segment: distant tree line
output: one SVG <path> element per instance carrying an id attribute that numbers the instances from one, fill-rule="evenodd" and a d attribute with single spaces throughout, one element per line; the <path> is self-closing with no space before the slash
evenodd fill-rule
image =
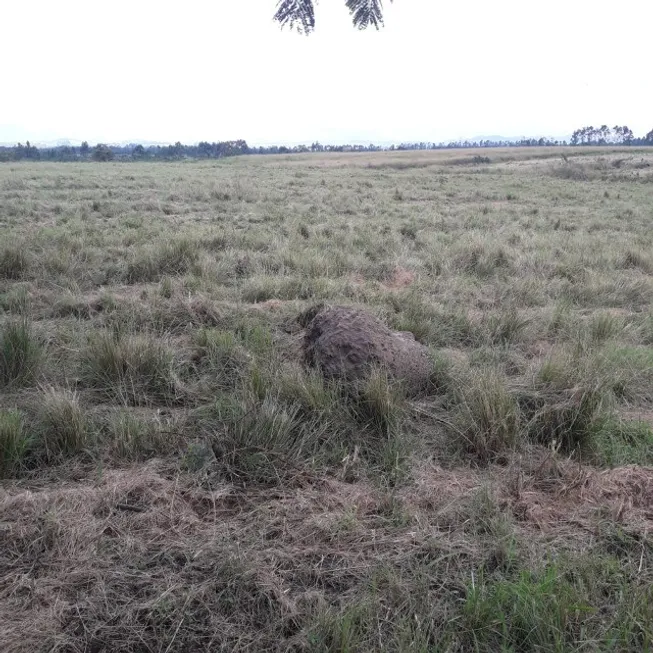
<path id="1" fill-rule="evenodd" d="M 315 152 L 358 152 L 509 147 L 545 147 L 575 145 L 625 145 L 632 146 L 653 145 L 653 129 L 642 137 L 635 137 L 631 129 L 626 126 L 615 126 L 611 128 L 604 125 L 597 128 L 590 126 L 575 130 L 570 141 L 541 138 L 525 138 L 517 141 L 495 140 L 435 142 L 410 142 L 387 146 L 370 145 L 325 145 L 315 142 L 310 145 L 249 147 L 244 140 L 213 142 L 201 142 L 195 145 L 184 145 L 178 142 L 173 145 L 145 146 L 141 144 L 113 145 L 99 143 L 92 147 L 85 141 L 78 147 L 66 145 L 39 148 L 27 142 L 8 147 L 0 147 L 0 162 L 27 160 L 68 162 L 72 161 L 155 160 L 170 161 L 188 159 L 212 159 L 251 154 L 289 154 Z"/>
<path id="2" fill-rule="evenodd" d="M 588 126 L 575 130 L 572 135 L 570 142 L 571 145 L 653 145 L 653 129 L 644 136 L 639 138 L 635 137 L 632 130 L 627 126 L 616 125 L 611 128 L 604 124 L 600 127 Z"/>

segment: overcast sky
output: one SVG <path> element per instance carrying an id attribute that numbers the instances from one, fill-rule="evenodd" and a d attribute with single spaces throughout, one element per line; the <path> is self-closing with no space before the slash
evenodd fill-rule
<path id="1" fill-rule="evenodd" d="M 320 0 L 315 33 L 308 37 L 281 30 L 271 20 L 277 0 L 0 0 L 0 142 L 68 139 L 113 142 L 143 140 L 186 143 L 243 138 L 252 143 L 445 140 L 482 135 L 565 135 L 585 124 L 626 124 L 638 135 L 653 129 L 653 93 L 650 46 L 653 6 L 650 0 L 545 0 L 397 0 L 386 8 L 386 27 L 380 31 L 354 31 L 342 0 Z"/>

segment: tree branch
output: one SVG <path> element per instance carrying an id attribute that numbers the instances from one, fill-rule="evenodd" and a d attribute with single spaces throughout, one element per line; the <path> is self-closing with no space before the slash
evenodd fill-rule
<path id="1" fill-rule="evenodd" d="M 315 6 L 318 0 L 278 0 L 276 12 L 273 19 L 280 24 L 282 28 L 286 26 L 304 34 L 310 34 L 315 29 Z M 383 9 L 382 0 L 345 0 L 345 4 L 351 15 L 353 24 L 357 29 L 365 29 L 371 26 L 377 29 L 383 26 Z"/>

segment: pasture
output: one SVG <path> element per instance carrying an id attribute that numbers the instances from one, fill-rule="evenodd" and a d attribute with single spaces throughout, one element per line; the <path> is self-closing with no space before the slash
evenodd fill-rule
<path id="1" fill-rule="evenodd" d="M 34 652 L 335 651 L 645 651 L 653 645 L 653 151 L 596 147 L 238 157 L 215 162 L 36 164 L 0 164 L 0 649 L 5 653 Z M 414 398 L 376 369 L 355 401 L 301 362 L 300 312 L 319 302 L 360 306 L 430 347 L 434 366 L 428 391 Z"/>

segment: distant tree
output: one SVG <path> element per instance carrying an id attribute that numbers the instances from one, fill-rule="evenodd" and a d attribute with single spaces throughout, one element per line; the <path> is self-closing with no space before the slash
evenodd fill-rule
<path id="1" fill-rule="evenodd" d="M 35 146 L 31 146 L 30 141 L 26 141 L 25 147 L 24 148 L 24 152 L 23 156 L 28 159 L 33 160 L 40 160 L 40 150 Z"/>
<path id="2" fill-rule="evenodd" d="M 145 158 L 146 157 L 146 153 L 145 149 L 142 144 L 137 144 L 133 150 L 132 153 L 132 158 L 136 160 L 141 160 Z"/>
<path id="3" fill-rule="evenodd" d="M 114 152 L 105 144 L 97 144 L 93 150 L 92 157 L 94 161 L 99 161 L 103 162 L 112 161 L 114 158 Z"/>
<path id="4" fill-rule="evenodd" d="M 622 126 L 623 143 L 627 145 L 631 145 L 634 138 L 634 135 L 632 130 L 626 126 Z"/>
<path id="5" fill-rule="evenodd" d="M 653 145 L 653 129 L 647 133 L 644 138 L 645 143 L 648 144 Z"/>
<path id="6" fill-rule="evenodd" d="M 276 12 L 273 19 L 283 26 L 287 26 L 301 33 L 308 34 L 314 31 L 315 25 L 315 5 L 318 0 L 278 0 Z M 383 25 L 383 13 L 382 0 L 345 0 L 345 6 L 349 10 L 354 26 L 359 29 L 364 29 L 371 26 L 378 29 Z"/>
<path id="7" fill-rule="evenodd" d="M 81 144 L 80 149 L 80 154 L 82 158 L 87 158 L 89 155 L 90 148 L 88 142 L 84 140 Z"/>

